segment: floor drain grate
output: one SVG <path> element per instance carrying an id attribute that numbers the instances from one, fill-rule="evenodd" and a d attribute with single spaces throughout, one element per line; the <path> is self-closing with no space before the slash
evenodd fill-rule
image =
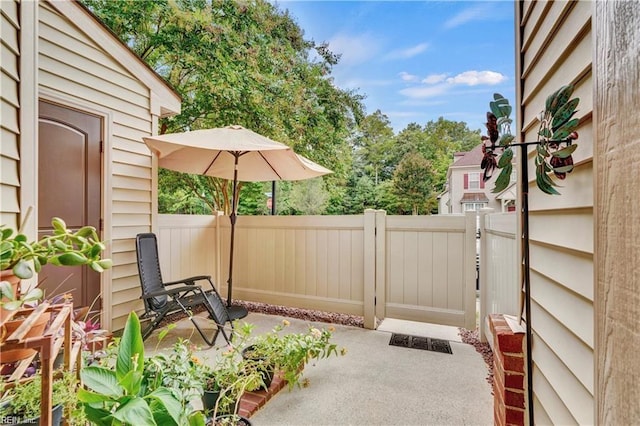
<path id="1" fill-rule="evenodd" d="M 452 351 L 449 342 L 446 340 L 424 337 L 393 333 L 390 340 L 389 345 L 426 350 L 443 353 L 452 354 Z"/>

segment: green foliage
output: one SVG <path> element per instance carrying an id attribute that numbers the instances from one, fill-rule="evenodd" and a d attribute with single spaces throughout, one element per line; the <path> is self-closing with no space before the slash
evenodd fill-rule
<path id="1" fill-rule="evenodd" d="M 328 198 L 328 193 L 324 188 L 324 184 L 322 179 L 315 178 L 294 183 L 291 195 L 290 205 L 295 209 L 298 214 L 307 215 L 319 215 L 324 213 L 326 209 Z"/>
<path id="2" fill-rule="evenodd" d="M 18 383 L 2 398 L 8 402 L 0 405 L 0 417 L 5 418 L 10 415 L 19 417 L 25 420 L 40 417 L 41 411 L 41 392 L 42 378 L 40 374 L 36 374 L 32 380 L 22 383 Z M 76 389 L 78 385 L 75 375 L 71 372 L 63 372 L 60 378 L 54 379 L 52 386 L 52 407 L 59 405 L 63 405 L 63 413 L 69 425 L 83 425 L 85 418 L 78 406 L 78 400 L 76 396 Z"/>
<path id="3" fill-rule="evenodd" d="M 333 328 L 319 329 L 310 326 L 305 333 L 281 333 L 290 323 L 284 319 L 282 325 L 278 325 L 270 332 L 259 336 L 250 341 L 247 348 L 251 354 L 250 359 L 268 365 L 271 369 L 282 372 L 291 390 L 295 386 L 306 386 L 307 382 L 301 383 L 301 379 L 305 365 L 311 361 L 330 357 L 339 353 L 336 344 L 329 342 L 332 336 Z M 342 349 L 340 355 L 346 354 L 346 350 Z"/>
<path id="4" fill-rule="evenodd" d="M 421 154 L 416 152 L 406 154 L 396 169 L 394 174 L 393 183 L 395 192 L 398 198 L 405 208 L 414 215 L 427 213 L 426 207 L 427 201 L 434 190 L 432 181 L 433 173 L 430 162 Z"/>
<path id="5" fill-rule="evenodd" d="M 351 151 L 348 141 L 354 133 L 354 127 L 364 114 L 361 94 L 337 88 L 330 77 L 332 67 L 339 58 L 329 51 L 326 44 L 317 45 L 304 39 L 302 30 L 288 13 L 280 10 L 278 6 L 267 1 L 237 2 L 222 0 L 128 1 L 86 0 L 85 4 L 105 22 L 109 27 L 183 96 L 182 111 L 178 116 L 163 120 L 161 124 L 163 133 L 238 124 L 290 146 L 297 152 L 332 169 L 335 173 L 327 178 L 331 187 L 341 185 L 349 174 Z M 181 194 L 174 190 L 172 179 L 164 173 L 160 176 L 159 205 L 161 213 L 177 209 L 184 211 L 199 211 L 197 199 L 201 197 L 211 210 L 228 211 L 230 191 L 224 191 L 225 183 L 191 178 L 192 184 L 179 177 L 179 186 L 185 190 Z"/>
<path id="6" fill-rule="evenodd" d="M 53 230 L 52 234 L 46 235 L 37 241 L 29 242 L 26 236 L 0 224 L 0 270 L 12 269 L 14 274 L 20 278 L 25 279 L 31 278 L 34 272 L 40 272 L 42 266 L 48 263 L 57 266 L 67 266 L 88 265 L 97 272 L 102 272 L 112 266 L 112 261 L 108 259 L 101 259 L 100 255 L 106 246 L 101 242 L 94 227 L 86 226 L 74 232 L 67 229 L 66 224 L 62 219 L 55 217 L 51 221 Z"/>
<path id="7" fill-rule="evenodd" d="M 143 379 L 144 365 L 144 350 L 139 319 L 135 313 L 131 312 L 128 318 L 121 338 L 118 345 L 115 369 L 105 366 L 88 366 L 81 371 L 82 381 L 88 389 L 78 389 L 78 399 L 82 404 L 87 417 L 93 424 L 102 425 L 181 425 L 198 421 L 199 413 L 187 412 L 169 388 L 163 387 L 150 388 Z"/>

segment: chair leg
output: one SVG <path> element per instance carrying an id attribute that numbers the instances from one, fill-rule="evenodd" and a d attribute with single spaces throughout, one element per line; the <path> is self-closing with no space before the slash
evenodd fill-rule
<path id="1" fill-rule="evenodd" d="M 142 335 L 143 341 L 147 339 L 149 336 L 156 328 L 165 316 L 166 313 L 162 313 L 153 317 L 153 318 L 148 326 L 142 331 Z"/>
<path id="2" fill-rule="evenodd" d="M 222 332 L 222 334 L 227 343 L 230 344 L 230 340 L 222 326 L 216 324 L 216 329 L 214 334 L 210 340 L 207 336 L 204 331 L 197 323 L 195 317 L 191 316 L 190 319 L 200 334 L 203 339 L 210 347 L 214 346 L 216 340 L 219 333 Z"/>

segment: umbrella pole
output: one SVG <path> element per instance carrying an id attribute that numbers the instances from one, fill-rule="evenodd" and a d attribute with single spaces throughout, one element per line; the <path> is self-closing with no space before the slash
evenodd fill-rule
<path id="1" fill-rule="evenodd" d="M 231 228 L 230 243 L 230 253 L 227 298 L 227 306 L 231 306 L 232 294 L 232 280 L 233 268 L 234 250 L 235 230 L 236 218 L 237 220 L 236 211 L 237 185 L 239 153 L 233 153 L 235 158 L 234 169 L 234 175 L 232 193 L 232 201 L 230 217 Z"/>

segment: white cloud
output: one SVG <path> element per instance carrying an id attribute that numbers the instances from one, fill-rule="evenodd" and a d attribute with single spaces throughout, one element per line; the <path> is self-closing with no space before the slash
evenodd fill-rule
<path id="1" fill-rule="evenodd" d="M 447 78 L 447 74 L 436 74 L 430 75 L 422 80 L 423 85 L 416 85 L 402 89 L 399 93 L 411 99 L 425 99 L 437 97 L 443 95 L 460 86 L 489 86 L 496 85 L 508 79 L 507 77 L 500 73 L 492 71 L 478 71 L 472 70 L 463 72 L 452 77 Z M 472 89 L 465 88 L 460 90 L 467 92 Z"/>
<path id="2" fill-rule="evenodd" d="M 412 81 L 417 81 L 418 77 L 419 76 L 417 76 L 403 71 L 398 74 L 404 82 L 405 81 L 409 82 Z"/>
<path id="3" fill-rule="evenodd" d="M 463 10 L 445 22 L 443 26 L 447 29 L 451 29 L 465 24 L 472 21 L 477 21 L 486 19 L 490 9 L 487 4 L 484 4 L 471 7 Z"/>
<path id="4" fill-rule="evenodd" d="M 422 82 L 428 84 L 436 84 L 444 81 L 446 78 L 448 74 L 444 73 L 446 74 L 432 74 L 423 79 Z"/>
<path id="5" fill-rule="evenodd" d="M 418 55 L 423 52 L 427 50 L 429 46 L 428 43 L 421 43 L 414 46 L 408 48 L 395 50 L 386 55 L 385 58 L 386 60 L 397 59 L 408 59 Z"/>
<path id="6" fill-rule="evenodd" d="M 492 71 L 480 71 L 470 70 L 446 79 L 447 83 L 457 85 L 466 85 L 470 86 L 483 85 L 495 85 L 504 81 L 508 78 L 500 73 Z"/>
<path id="7" fill-rule="evenodd" d="M 351 66 L 363 63 L 377 55 L 380 49 L 380 43 L 370 32 L 358 35 L 340 34 L 335 35 L 329 42 L 329 47 L 331 51 L 337 54 L 341 54 L 340 65 L 345 66 Z"/>
<path id="8" fill-rule="evenodd" d="M 400 90 L 400 93 L 410 98 L 418 98 L 422 99 L 427 98 L 438 96 L 446 93 L 449 88 L 449 84 L 439 84 L 441 85 L 429 86 L 416 86 L 407 88 Z"/>

